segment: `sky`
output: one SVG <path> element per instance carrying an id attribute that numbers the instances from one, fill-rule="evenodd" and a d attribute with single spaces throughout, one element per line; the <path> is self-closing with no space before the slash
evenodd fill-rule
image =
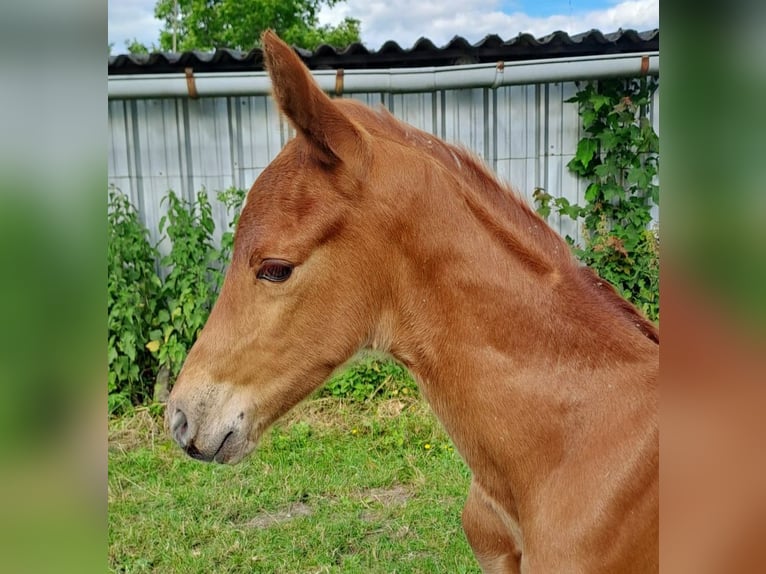
<path id="1" fill-rule="evenodd" d="M 642 31 L 659 27 L 659 0 L 372 0 L 347 0 L 331 9 L 324 9 L 320 14 L 320 24 L 335 24 L 347 16 L 361 20 L 361 39 L 368 49 L 376 50 L 387 40 L 394 40 L 404 48 L 409 48 L 421 37 L 429 38 L 436 46 L 442 46 L 455 36 L 461 36 L 474 44 L 489 34 L 496 34 L 506 41 L 524 32 L 540 37 L 559 30 L 574 34 L 594 29 L 607 33 L 630 28 Z M 108 0 L 108 41 L 114 44 L 112 54 L 125 53 L 126 41 L 134 38 L 146 45 L 158 44 L 160 22 L 154 19 L 153 12 L 156 0 Z"/>

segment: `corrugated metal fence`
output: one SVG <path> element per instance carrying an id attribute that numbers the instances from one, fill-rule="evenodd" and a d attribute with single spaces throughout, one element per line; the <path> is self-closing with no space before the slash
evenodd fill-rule
<path id="1" fill-rule="evenodd" d="M 109 100 L 109 147 L 108 182 L 130 196 L 155 240 L 159 240 L 157 227 L 164 210 L 161 200 L 170 188 L 190 200 L 203 187 L 214 198 L 214 192 L 234 186 L 248 190 L 255 179 L 277 154 L 293 133 L 268 96 L 185 99 Z M 531 202 L 535 188 L 540 187 L 553 195 L 566 197 L 571 202 L 581 201 L 587 182 L 580 181 L 567 170 L 566 165 L 575 154 L 581 130 L 577 104 L 564 102 L 578 91 L 574 81 L 543 84 L 439 91 L 411 94 L 372 93 L 350 95 L 372 106 L 383 105 L 402 120 L 452 143 L 460 144 L 476 153 L 504 180 L 508 182 Z M 573 221 L 552 216 L 550 222 L 562 235 L 580 236 Z M 225 229 L 229 218 L 223 207 L 213 201 L 217 228 Z M 655 130 L 659 132 L 659 89 L 655 95 L 649 113 Z"/>

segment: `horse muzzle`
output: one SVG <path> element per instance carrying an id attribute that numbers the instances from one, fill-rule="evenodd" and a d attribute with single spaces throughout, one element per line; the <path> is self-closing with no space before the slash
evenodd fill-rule
<path id="1" fill-rule="evenodd" d="M 201 461 L 234 464 L 246 456 L 254 444 L 249 438 L 249 433 L 243 411 L 214 422 L 205 420 L 205 415 L 186 408 L 172 397 L 166 408 L 166 427 L 173 440 L 191 457 Z"/>

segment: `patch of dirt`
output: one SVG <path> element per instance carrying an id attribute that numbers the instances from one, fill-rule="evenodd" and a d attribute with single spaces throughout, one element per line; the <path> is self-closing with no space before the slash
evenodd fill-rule
<path id="1" fill-rule="evenodd" d="M 388 488 L 376 488 L 364 490 L 357 495 L 357 498 L 367 503 L 377 503 L 385 509 L 404 505 L 412 496 L 405 486 L 400 485 L 396 485 Z M 381 509 L 371 508 L 363 511 L 360 515 L 360 519 L 365 522 L 376 522 L 383 519 L 385 514 Z"/>
<path id="2" fill-rule="evenodd" d="M 264 511 L 260 513 L 252 519 L 244 524 L 243 526 L 260 529 L 265 529 L 288 521 L 296 518 L 310 516 L 314 513 L 313 509 L 308 505 L 302 502 L 298 502 L 292 504 L 285 509 L 274 512 L 268 512 Z"/>
<path id="3" fill-rule="evenodd" d="M 276 525 L 284 523 L 297 518 L 310 516 L 314 514 L 314 509 L 306 503 L 296 502 L 283 509 L 273 512 L 262 511 L 250 520 L 242 524 L 246 527 L 260 529 L 266 529 Z M 366 489 L 354 494 L 353 498 L 365 503 L 388 508 L 404 505 L 413 496 L 404 485 L 396 485 L 391 487 Z M 360 519 L 366 522 L 374 522 L 383 518 L 383 514 L 380 510 L 371 508 L 361 512 Z"/>
<path id="4" fill-rule="evenodd" d="M 405 504 L 411 497 L 409 491 L 402 485 L 396 485 L 388 488 L 378 488 L 368 489 L 359 493 L 359 498 L 369 502 L 376 502 L 384 506 L 399 506 Z"/>

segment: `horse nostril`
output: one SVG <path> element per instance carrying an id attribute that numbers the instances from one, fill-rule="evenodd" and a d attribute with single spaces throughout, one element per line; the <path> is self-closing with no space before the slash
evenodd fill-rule
<path id="1" fill-rule="evenodd" d="M 186 415 L 178 408 L 172 416 L 170 428 L 171 434 L 178 444 L 183 448 L 185 448 L 189 441 L 189 427 Z"/>
<path id="2" fill-rule="evenodd" d="M 185 452 L 191 457 L 197 460 L 210 461 L 210 458 L 206 457 L 195 447 L 193 443 L 184 448 Z"/>

